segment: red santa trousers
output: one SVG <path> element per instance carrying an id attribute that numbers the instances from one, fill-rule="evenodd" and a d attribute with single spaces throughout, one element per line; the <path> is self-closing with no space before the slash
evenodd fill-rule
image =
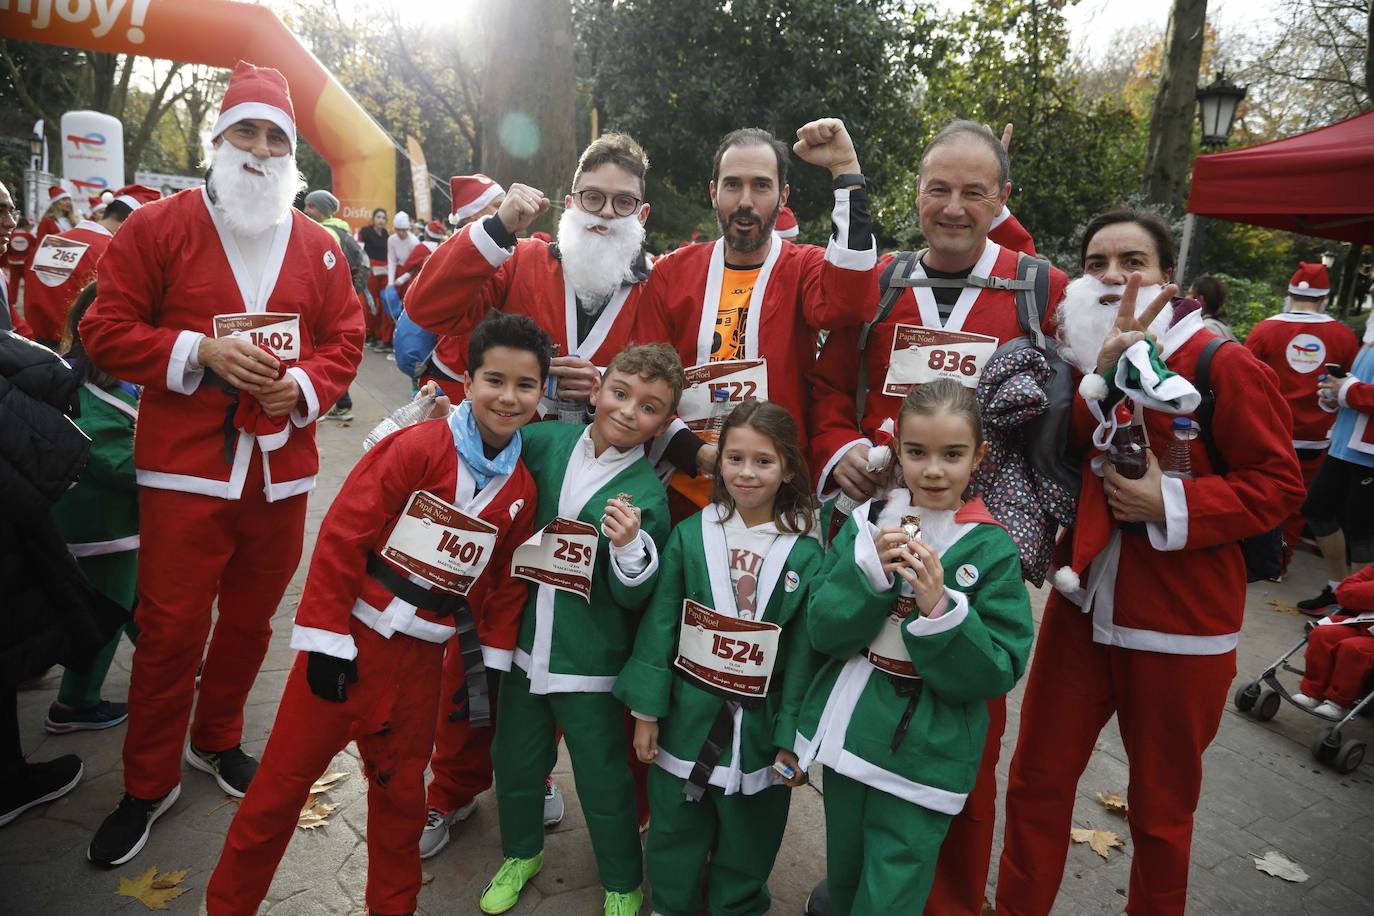
<path id="1" fill-rule="evenodd" d="M 997 769 L 1006 722 L 1006 701 L 1004 696 L 988 702 L 989 725 L 979 770 L 974 788 L 967 798 L 963 810 L 953 818 L 940 849 L 934 882 L 923 912 L 931 916 L 980 916 L 983 909 L 996 823 Z"/>
<path id="2" fill-rule="evenodd" d="M 354 618 L 350 629 L 357 648 L 358 682 L 347 684 L 348 699 L 338 704 L 313 695 L 306 680 L 307 653 L 297 654 L 257 775 L 234 817 L 219 862 L 207 887 L 206 905 L 210 916 L 255 915 L 294 831 L 311 786 L 350 740 L 356 740 L 368 782 L 367 817 L 368 870 L 366 901 L 370 911 L 384 915 L 414 912 L 422 878 L 418 844 L 425 824 L 424 772 L 432 746 L 441 672 L 442 645 L 397 634 L 387 640 Z"/>
<path id="3" fill-rule="evenodd" d="M 1235 670 L 1235 652 L 1209 656 L 1172 655 L 1093 644 L 1091 618 L 1056 594 L 1052 596 L 1042 621 L 1022 706 L 1020 730 L 1008 781 L 1003 853 L 999 866 L 996 913 L 1025 916 L 1049 914 L 1059 891 L 1067 853 L 1077 785 L 1101 730 L 1115 711 L 1129 765 L 1128 818 L 1133 848 L 1127 914 L 1184 914 L 1193 823 L 1202 781 L 1202 753 L 1215 737 Z"/>
<path id="4" fill-rule="evenodd" d="M 1327 457 L 1327 449 L 1299 450 L 1299 461 L 1305 490 L 1309 491 L 1317 473 Z M 1300 545 L 1302 532 L 1307 523 L 1300 508 L 1284 522 L 1283 530 L 1284 542 L 1294 551 Z"/>
<path id="5" fill-rule="evenodd" d="M 1325 625 L 1315 627 L 1308 635 L 1305 657 L 1305 674 L 1300 689 L 1307 696 L 1319 699 L 1327 699 L 1341 706 L 1351 707 L 1357 704 L 1367 691 L 1371 673 L 1374 673 L 1374 636 L 1369 632 L 1368 625 Z"/>
<path id="6" fill-rule="evenodd" d="M 160 798 L 180 782 L 182 751 L 194 701 L 197 711 L 189 733 L 193 745 L 206 751 L 222 751 L 241 743 L 244 704 L 268 649 L 272 618 L 301 558 L 307 500 L 304 494 L 269 504 L 264 497 L 260 454 L 255 449 L 239 501 L 169 490 L 140 487 L 141 546 L 138 565 L 138 603 L 134 617 L 139 630 L 129 691 L 129 717 L 123 755 L 126 792 L 140 799 Z M 218 596 L 218 616 L 211 636 L 211 607 Z M 204 665 L 198 695 L 194 681 L 204 654 Z"/>
<path id="7" fill-rule="evenodd" d="M 394 323 L 381 299 L 381 294 L 388 284 L 385 272 L 378 274 L 369 272 L 368 289 L 371 293 L 376 313 L 365 307 L 364 313 L 367 336 L 391 343 L 394 328 Z M 369 271 L 377 268 L 386 268 L 387 264 L 385 260 L 369 260 Z"/>

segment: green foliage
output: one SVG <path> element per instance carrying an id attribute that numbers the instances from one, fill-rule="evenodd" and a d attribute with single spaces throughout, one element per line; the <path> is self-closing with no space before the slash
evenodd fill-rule
<path id="1" fill-rule="evenodd" d="M 1232 329 L 1239 340 L 1244 340 L 1253 326 L 1262 320 L 1281 311 L 1285 294 L 1276 292 L 1271 283 L 1262 280 L 1248 279 L 1215 271 L 1210 274 L 1223 282 L 1227 290 L 1227 296 L 1223 319 Z"/>

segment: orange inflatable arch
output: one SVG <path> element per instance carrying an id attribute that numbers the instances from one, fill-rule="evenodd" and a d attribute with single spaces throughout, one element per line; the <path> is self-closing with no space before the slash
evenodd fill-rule
<path id="1" fill-rule="evenodd" d="M 5 37 L 112 53 L 130 53 L 188 63 L 232 68 L 239 59 L 281 70 L 289 83 L 299 131 L 331 166 L 334 192 L 341 204 L 339 215 L 356 227 L 365 224 L 376 206 L 394 212 L 396 185 L 394 149 L 388 136 L 269 8 L 231 0 L 0 0 L 0 31 Z"/>

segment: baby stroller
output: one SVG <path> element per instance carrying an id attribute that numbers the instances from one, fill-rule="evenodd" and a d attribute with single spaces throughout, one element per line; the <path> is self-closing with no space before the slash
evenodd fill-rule
<path id="1" fill-rule="evenodd" d="M 1290 693 L 1279 681 L 1277 673 L 1281 670 L 1303 677 L 1305 672 L 1288 664 L 1288 659 L 1306 647 L 1309 635 L 1318 624 L 1310 622 L 1305 625 L 1301 639 L 1269 666 L 1253 681 L 1238 688 L 1233 697 L 1235 708 L 1259 721 L 1269 721 L 1276 715 L 1282 702 L 1286 702 L 1305 713 L 1318 718 L 1312 711 L 1295 702 Z M 1343 718 L 1318 731 L 1311 744 L 1312 755 L 1318 762 L 1331 767 L 1340 773 L 1347 774 L 1356 770 L 1364 760 L 1366 744 L 1356 738 L 1342 739 L 1343 729 L 1358 715 L 1368 708 L 1374 700 L 1374 689 L 1367 689 L 1362 697 Z"/>

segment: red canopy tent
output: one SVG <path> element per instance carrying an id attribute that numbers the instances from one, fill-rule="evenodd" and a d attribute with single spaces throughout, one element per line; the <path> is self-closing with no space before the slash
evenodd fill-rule
<path id="1" fill-rule="evenodd" d="M 1193 214 L 1285 230 L 1299 234 L 1374 245 L 1374 110 L 1344 121 L 1289 138 L 1227 152 L 1197 156 L 1186 210 Z"/>

